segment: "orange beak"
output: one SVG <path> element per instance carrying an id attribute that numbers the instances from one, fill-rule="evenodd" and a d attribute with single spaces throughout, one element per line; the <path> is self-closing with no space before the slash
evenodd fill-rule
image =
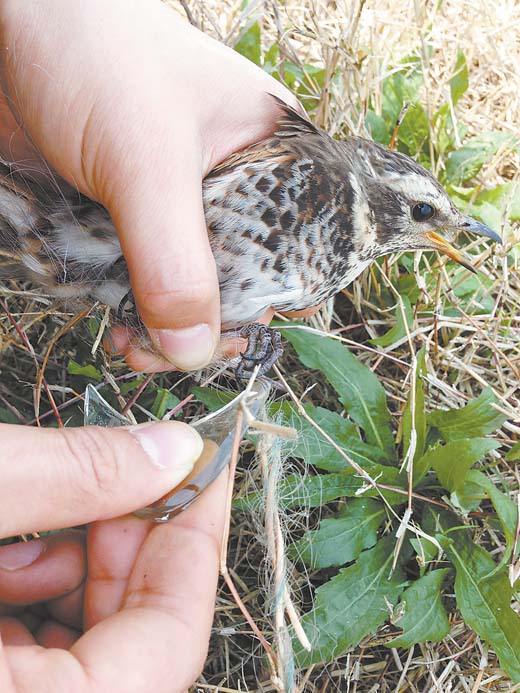
<path id="1" fill-rule="evenodd" d="M 435 232 L 431 231 L 424 234 L 429 240 L 433 242 L 435 249 L 443 253 L 460 264 L 473 273 L 477 273 L 476 269 L 470 262 L 466 256 L 465 256 L 457 249 L 438 234 Z"/>
<path id="2" fill-rule="evenodd" d="M 433 244 L 435 248 L 460 264 L 472 272 L 477 273 L 477 271 L 464 254 L 453 246 L 441 236 L 432 230 L 424 234 Z M 484 224 L 468 216 L 464 216 L 461 224 L 456 227 L 459 230 L 463 230 L 467 232 L 486 237 L 498 243 L 502 243 L 501 237 L 493 230 Z"/>

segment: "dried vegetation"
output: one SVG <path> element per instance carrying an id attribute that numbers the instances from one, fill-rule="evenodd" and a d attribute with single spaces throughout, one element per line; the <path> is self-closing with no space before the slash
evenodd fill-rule
<path id="1" fill-rule="evenodd" d="M 373 0 L 344 2 L 305 0 L 235 2 L 230 0 L 190 0 L 173 8 L 203 30 L 233 47 L 259 22 L 263 55 L 276 43 L 275 65 L 292 86 L 298 72 L 299 95 L 316 122 L 337 137 L 351 133 L 367 136 L 368 109 L 381 116 L 384 107 L 384 80 L 407 64 L 420 65 L 422 76 L 418 97 L 429 120 L 429 164 L 439 176 L 448 166 L 435 116 L 442 104 L 449 104 L 457 146 L 487 130 L 520 136 L 520 5 L 513 0 L 446 0 L 442 2 Z M 374 372 L 385 388 L 396 429 L 411 386 L 411 365 L 420 348 L 427 348 L 427 409 L 458 407 L 490 388 L 507 420 L 496 436 L 507 452 L 520 434 L 520 322 L 519 225 L 508 221 L 512 208 L 519 203 L 518 148 L 503 145 L 488 157 L 470 186 L 475 200 L 481 191 L 510 183 L 509 191 L 496 202 L 493 223 L 499 224 L 505 243 L 502 249 L 475 242 L 467 246 L 480 268 L 481 290 L 464 270 L 436 257 L 409 259 L 406 268 L 420 286 L 405 331 L 376 346 L 368 340 L 382 337 L 398 323 L 404 264 L 395 257 L 370 270 L 311 322 L 315 328 L 343 337 L 354 355 Z M 409 650 L 385 647 L 389 625 L 369 637 L 335 661 L 309 667 L 294 680 L 294 688 L 314 693 L 330 691 L 450 691 L 465 692 L 518 690 L 499 667 L 496 656 L 463 621 L 449 598 L 450 633 L 442 642 L 416 645 Z M 79 398 L 86 379 L 109 383 L 107 391 L 116 391 L 120 407 L 140 393 L 132 411 L 139 420 L 150 411 L 158 418 L 190 390 L 185 379 L 162 375 L 149 382 L 99 352 L 93 357 L 82 336 L 89 328 L 94 335 L 99 325 L 92 319 L 65 331 L 53 348 L 42 381 L 42 423 L 56 423 L 56 409 L 65 423 L 80 422 Z M 38 296 L 20 292 L 16 283 L 0 289 L 3 311 L 0 315 L 0 408 L 2 419 L 27 424 L 34 418 L 33 393 L 38 378 L 35 363 L 41 363 L 51 339 L 72 317 Z M 215 623 L 208 660 L 196 690 L 225 692 L 277 690 L 265 653 L 224 585 L 218 593 Z M 266 541 L 260 511 L 234 514 L 227 565 L 251 617 L 270 643 L 275 639 L 277 604 L 267 598 L 274 576 L 266 558 Z M 313 403 L 338 411 L 337 397 L 329 386 L 301 364 L 292 351 L 286 357 L 281 368 L 298 397 L 311 388 Z M 327 580 L 335 570 L 308 570 L 295 561 L 286 578 L 300 609 L 309 608 L 313 588 Z M 516 502 L 520 479 L 514 464 L 496 452 L 485 473 Z M 285 532 L 301 536 L 302 528 L 314 526 L 331 510 L 319 507 L 280 518 L 276 508 L 271 519 L 279 519 Z M 450 100 L 450 84 L 460 51 L 465 55 L 470 84 L 454 107 Z M 239 496 L 261 486 L 260 472 L 254 467 L 239 471 L 237 481 Z M 500 533 L 485 534 L 489 553 L 500 556 L 504 548 Z M 278 667 L 289 680 L 290 655 Z M 201 409 L 191 402 L 185 410 L 188 416 Z M 270 447 L 271 464 L 280 461 L 275 448 Z M 298 69 L 287 75 L 287 63 Z"/>

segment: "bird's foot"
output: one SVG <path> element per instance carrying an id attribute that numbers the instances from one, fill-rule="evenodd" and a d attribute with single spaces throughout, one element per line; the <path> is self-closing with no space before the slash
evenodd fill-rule
<path id="1" fill-rule="evenodd" d="M 256 367 L 259 367 L 258 375 L 261 376 L 268 372 L 282 354 L 283 350 L 280 333 L 271 328 L 259 323 L 251 323 L 238 331 L 238 337 L 247 339 L 247 347 L 241 356 L 241 360 L 235 371 L 236 377 L 240 379 L 249 378 L 253 373 Z"/>

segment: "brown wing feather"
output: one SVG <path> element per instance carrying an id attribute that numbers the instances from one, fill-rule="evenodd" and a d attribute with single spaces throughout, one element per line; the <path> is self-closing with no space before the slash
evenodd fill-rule
<path id="1" fill-rule="evenodd" d="M 241 151 L 232 154 L 210 172 L 206 178 L 210 179 L 225 175 L 235 169 L 244 165 L 265 162 L 276 162 L 282 164 L 290 164 L 301 154 L 296 152 L 287 140 L 301 139 L 302 136 L 314 140 L 318 137 L 326 141 L 331 141 L 330 137 L 320 130 L 301 114 L 277 97 L 269 94 L 279 107 L 281 112 L 276 124 L 276 129 L 272 137 L 253 144 Z"/>

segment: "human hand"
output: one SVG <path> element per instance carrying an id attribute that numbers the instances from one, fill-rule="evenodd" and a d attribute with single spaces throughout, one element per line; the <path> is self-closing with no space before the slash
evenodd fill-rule
<path id="1" fill-rule="evenodd" d="M 229 154 L 271 134 L 278 111 L 267 91 L 297 107 L 296 99 L 280 84 L 244 58 L 188 25 L 159 0 L 91 0 L 87 3 L 71 3 L 67 0 L 35 0 L 31 3 L 3 0 L 0 10 L 1 79 L 6 97 L 0 104 L 0 152 L 6 159 L 21 161 L 25 169 L 43 167 L 37 151 L 53 169 L 82 192 L 106 206 L 116 226 L 129 267 L 133 291 L 142 318 L 168 361 L 141 352 L 131 353 L 125 333 L 116 331 L 113 341 L 136 370 L 157 370 L 174 365 L 193 371 L 210 360 L 220 334 L 219 295 L 215 265 L 209 245 L 201 198 L 201 179 Z"/>
<path id="2" fill-rule="evenodd" d="M 169 522 L 157 525 L 123 514 L 157 499 L 188 474 L 203 445 L 194 430 L 178 423 L 162 423 L 123 429 L 25 429 L 22 437 L 19 426 L 0 425 L 2 452 L 0 459 L 1 496 L 0 501 L 0 537 L 89 523 L 86 534 L 78 529 L 52 534 L 29 542 L 0 547 L 0 692 L 5 693 L 37 693 L 41 691 L 153 691 L 157 693 L 183 691 L 195 681 L 205 659 L 214 606 L 219 551 L 225 506 L 225 478 L 220 477 L 191 507 Z"/>

